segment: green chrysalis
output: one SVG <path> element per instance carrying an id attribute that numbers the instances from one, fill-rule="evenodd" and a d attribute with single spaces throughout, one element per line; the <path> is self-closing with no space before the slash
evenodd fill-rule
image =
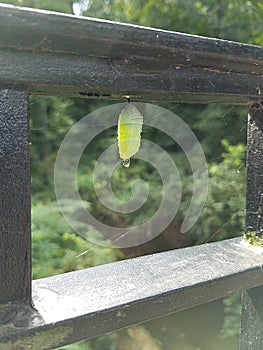
<path id="1" fill-rule="evenodd" d="M 137 153 L 140 147 L 140 143 L 143 121 L 143 117 L 140 113 L 136 107 L 129 103 L 121 112 L 118 119 L 118 146 L 119 150 L 120 158 L 123 159 L 123 165 L 128 168 L 130 164 L 130 158 Z"/>

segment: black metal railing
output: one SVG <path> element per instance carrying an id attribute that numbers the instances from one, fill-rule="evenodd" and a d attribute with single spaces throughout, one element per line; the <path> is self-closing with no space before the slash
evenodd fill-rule
<path id="1" fill-rule="evenodd" d="M 0 192 L 0 349 L 51 349 L 140 322 L 218 299 L 238 290 L 243 290 L 243 301 L 240 350 L 258 350 L 263 348 L 263 301 L 263 255 L 243 245 L 242 238 L 233 239 L 141 257 L 47 278 L 31 281 L 30 185 L 30 169 L 28 99 L 30 94 L 47 94 L 118 99 L 128 95 L 134 100 L 240 104 L 249 107 L 248 137 L 246 225 L 248 230 L 262 234 L 263 152 L 263 110 L 261 102 L 263 87 L 263 49 L 255 46 L 111 22 L 18 8 L 7 5 L 0 5 L 0 161 Z M 114 290 L 110 298 L 104 298 L 109 290 Z"/>

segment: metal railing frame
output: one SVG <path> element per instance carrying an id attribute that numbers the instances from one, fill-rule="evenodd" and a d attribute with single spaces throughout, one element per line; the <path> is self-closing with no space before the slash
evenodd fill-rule
<path id="1" fill-rule="evenodd" d="M 0 348 L 8 350 L 15 349 L 51 349 L 161 316 L 220 298 L 239 290 L 243 291 L 240 350 L 258 350 L 263 348 L 262 329 L 263 255 L 244 245 L 242 238 L 233 239 L 136 258 L 52 277 L 31 281 L 30 182 L 30 164 L 28 98 L 30 94 L 62 95 L 98 98 L 121 99 L 128 94 L 134 100 L 240 104 L 249 107 L 248 136 L 246 228 L 262 234 L 263 152 L 263 113 L 261 92 L 263 88 L 263 51 L 261 47 L 137 26 L 21 8 L 0 4 L 0 127 L 1 140 L 0 151 L 1 166 L 0 237 Z"/>

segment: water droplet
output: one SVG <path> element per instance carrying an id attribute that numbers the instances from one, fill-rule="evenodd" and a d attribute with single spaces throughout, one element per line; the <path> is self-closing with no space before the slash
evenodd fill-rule
<path id="1" fill-rule="evenodd" d="M 126 158 L 128 159 L 124 159 L 122 162 L 123 166 L 125 167 L 129 167 L 130 165 L 130 158 Z"/>

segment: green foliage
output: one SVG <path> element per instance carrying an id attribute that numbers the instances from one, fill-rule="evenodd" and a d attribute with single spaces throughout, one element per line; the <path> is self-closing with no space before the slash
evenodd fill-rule
<path id="1" fill-rule="evenodd" d="M 8 0 L 4 2 L 13 5 L 26 7 L 40 9 L 53 11 L 72 14 L 72 8 L 74 1 L 70 0 L 55 0 L 57 1 L 49 0 Z"/>
<path id="2" fill-rule="evenodd" d="M 118 336 L 118 332 L 115 332 L 111 333 L 105 334 L 99 337 L 89 340 L 89 342 L 88 342 L 92 350 L 101 350 L 105 349 L 110 350 L 119 350 L 117 343 Z"/>
<path id="3" fill-rule="evenodd" d="M 33 199 L 34 202 L 39 200 L 43 201 L 52 199 L 53 201 L 55 198 L 53 188 L 53 177 L 56 154 L 67 130 L 73 125 L 73 120 L 71 117 L 70 110 L 73 105 L 72 100 L 64 98 L 46 97 L 34 97 L 30 99 L 30 114 L 31 118 L 30 122 L 31 136 L 30 134 L 31 148 L 31 170 L 33 175 L 31 187 L 32 187 Z"/>
<path id="4" fill-rule="evenodd" d="M 247 112 L 245 108 L 240 106 L 216 105 L 212 104 L 205 106 L 200 106 L 194 115 L 187 115 L 190 121 L 192 127 L 197 136 L 200 140 L 204 151 L 206 155 L 208 163 L 213 162 L 222 162 L 221 154 L 225 151 L 226 147 L 222 141 L 222 139 L 226 139 L 230 143 L 234 145 L 239 143 L 246 144 L 246 132 L 245 134 L 247 120 L 246 116 Z M 190 106 L 189 112 L 193 114 L 193 106 Z"/>
<path id="5" fill-rule="evenodd" d="M 244 228 L 245 194 L 245 164 L 246 148 L 244 144 L 230 145 L 228 141 L 224 139 L 222 143 L 226 151 L 222 153 L 222 163 L 209 163 L 209 175 L 210 177 L 208 194 L 205 206 L 202 213 L 194 227 L 193 234 L 198 237 L 198 243 L 202 243 L 207 241 L 224 239 L 242 235 Z"/>
<path id="6" fill-rule="evenodd" d="M 149 185 L 150 191 L 148 199 L 144 205 L 142 210 L 129 214 L 123 214 L 111 211 L 111 210 L 103 206 L 97 197 L 93 187 L 93 180 L 92 176 L 93 172 L 93 166 L 85 167 L 85 172 L 81 172 L 79 175 L 78 180 L 80 192 L 85 199 L 92 203 L 91 208 L 91 213 L 106 224 L 115 226 L 116 227 L 121 227 L 138 224 L 151 217 L 152 215 L 157 209 L 160 202 L 162 186 L 160 178 L 156 173 L 152 166 L 142 161 L 133 158 L 129 171 L 120 164 L 115 170 L 111 179 L 112 183 L 112 187 L 115 194 L 120 200 L 127 201 L 131 199 L 131 187 L 134 180 L 139 178 L 144 181 Z M 103 194 L 107 184 L 106 181 L 102 181 L 94 185 L 98 188 L 100 186 L 100 190 Z M 108 195 L 105 191 L 105 197 Z M 140 173 L 140 177 L 138 176 L 138 172 Z"/>
<path id="7" fill-rule="evenodd" d="M 237 292 L 238 293 L 234 293 L 227 297 L 223 299 L 224 310 L 225 316 L 223 326 L 221 332 L 221 336 L 224 338 L 235 335 L 239 335 L 240 331 L 241 306 L 241 293 Z"/>
<path id="8" fill-rule="evenodd" d="M 33 194 L 33 203 L 55 200 L 54 185 L 54 179 L 53 179 L 55 159 L 61 143 L 69 130 L 79 119 L 88 114 L 93 110 L 105 106 L 108 101 L 92 101 L 88 100 L 59 97 L 45 97 L 33 96 L 30 100 L 30 114 L 31 118 L 30 122 L 31 136 L 30 134 L 31 148 L 31 170 L 33 175 L 32 179 L 31 190 Z M 92 143 L 89 148 L 89 154 L 93 154 L 104 145 L 101 137 L 97 141 Z M 90 159 L 88 153 L 86 153 L 85 163 L 89 165 Z"/>
<path id="9" fill-rule="evenodd" d="M 89 343 L 85 341 L 81 341 L 83 342 L 80 342 L 66 346 L 64 346 L 57 349 L 59 350 L 95 350 L 94 348 L 90 347 Z"/>
<path id="10" fill-rule="evenodd" d="M 123 255 L 117 249 L 109 248 L 105 248 L 92 244 L 76 234 L 70 226 L 68 226 L 57 206 L 56 202 L 50 202 L 48 203 L 39 203 L 33 206 L 32 211 L 32 230 L 33 234 L 32 238 L 33 248 L 33 278 L 40 278 L 50 275 L 54 275 L 62 273 L 115 261 Z M 74 203 L 68 203 L 69 206 L 78 210 Z M 95 235 L 100 234 L 93 229 Z"/>
<path id="11" fill-rule="evenodd" d="M 213 162 L 209 164 L 209 189 L 205 207 L 194 228 L 195 233 L 199 235 L 198 243 L 202 243 L 207 241 L 220 240 L 242 235 L 244 228 L 245 194 L 245 164 L 246 148 L 244 144 L 231 145 L 226 139 L 222 139 L 222 144 L 226 151 L 222 153 L 222 162 L 218 163 Z"/>

